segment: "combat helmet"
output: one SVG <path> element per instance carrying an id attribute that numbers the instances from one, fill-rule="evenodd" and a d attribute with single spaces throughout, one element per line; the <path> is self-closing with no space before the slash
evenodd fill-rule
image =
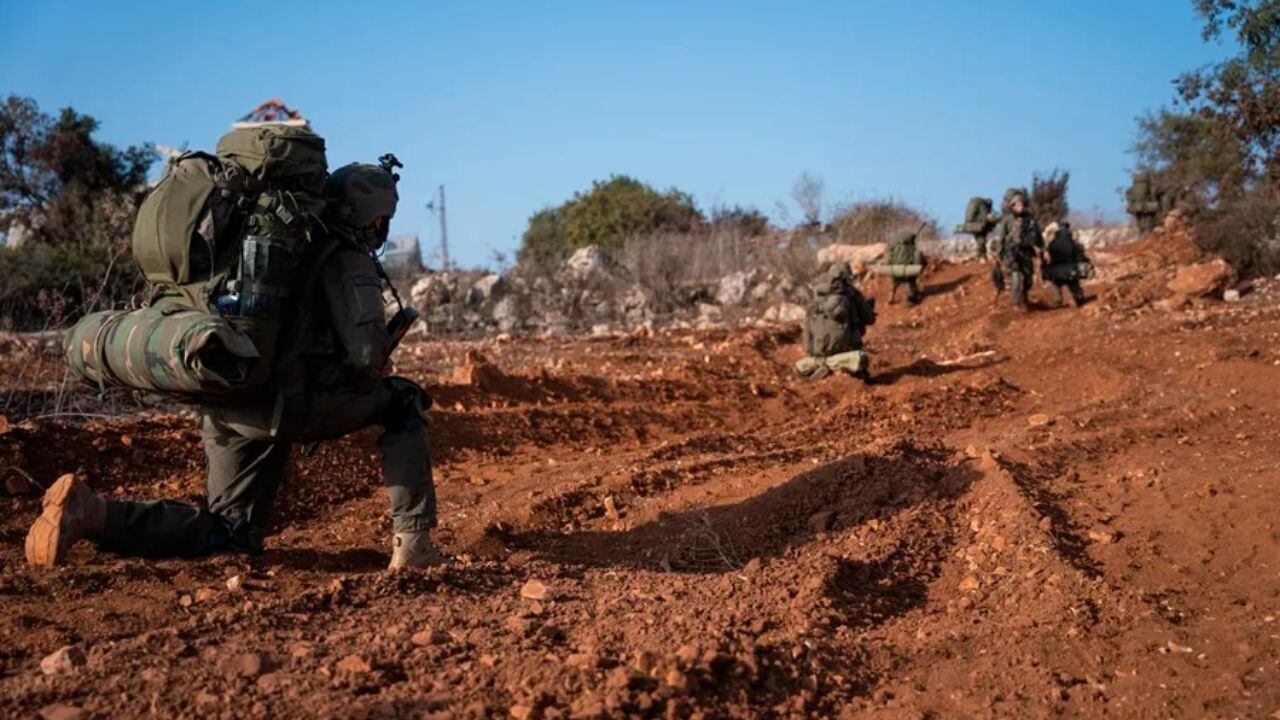
<path id="1" fill-rule="evenodd" d="M 375 248 L 385 241 L 389 228 L 389 220 L 395 213 L 398 201 L 396 185 L 397 176 L 378 165 L 351 163 L 336 170 L 329 177 L 325 186 L 328 219 L 360 234 L 368 234 Z"/>

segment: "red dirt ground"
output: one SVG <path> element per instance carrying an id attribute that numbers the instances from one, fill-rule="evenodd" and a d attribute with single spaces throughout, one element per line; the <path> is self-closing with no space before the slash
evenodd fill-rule
<path id="1" fill-rule="evenodd" d="M 384 574 L 389 526 L 371 435 L 331 444 L 298 463 L 279 508 L 279 528 L 265 557 L 152 562 L 110 557 L 84 545 L 67 567 L 33 573 L 22 561 L 22 538 L 38 510 L 38 494 L 0 497 L 0 717 L 123 717 L 511 717 L 1280 718 L 1280 495 L 1274 449 L 1280 441 L 1280 305 L 1266 284 L 1234 304 L 1203 300 L 1176 311 L 1157 308 L 1174 241 L 1159 238 L 1110 256 L 1082 311 L 1041 308 L 1022 316 L 992 302 L 984 265 L 944 266 L 927 280 L 931 295 L 917 309 L 886 305 L 868 339 L 879 381 L 868 388 L 845 376 L 808 384 L 792 377 L 788 366 L 798 355 L 796 327 L 661 332 L 636 337 L 423 342 L 401 350 L 398 370 L 426 383 L 438 403 L 431 414 L 444 546 L 460 560 L 451 567 L 419 573 Z M 0 470 L 47 484 L 63 472 L 77 472 L 111 496 L 200 498 L 202 459 L 189 413 L 135 408 L 112 417 L 11 418 L 0 439 Z M 44 675 L 39 660 L 67 644 L 84 650 L 86 663 L 70 672 Z M 454 372 L 469 350 L 484 355 L 505 374 L 472 373 L 464 385 Z M 12 379 L 30 352 L 10 347 L 2 363 Z M 545 599 L 524 599 L 520 591 L 531 578 L 546 585 Z M 61 406 L 92 413 L 92 397 L 82 391 Z"/>

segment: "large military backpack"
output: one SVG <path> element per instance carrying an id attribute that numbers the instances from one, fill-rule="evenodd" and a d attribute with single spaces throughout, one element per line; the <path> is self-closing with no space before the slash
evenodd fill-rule
<path id="1" fill-rule="evenodd" d="M 324 140 L 306 128 L 268 125 L 232 130 L 219 140 L 215 154 L 192 152 L 181 155 L 140 206 L 133 233 L 131 250 L 149 285 L 146 307 L 133 311 L 108 311 L 87 316 L 68 335 L 67 357 L 74 372 L 89 383 L 200 396 L 252 391 L 269 376 L 283 321 L 298 285 L 297 268 L 324 206 L 323 192 L 327 171 Z"/>
<path id="2" fill-rule="evenodd" d="M 1150 173 L 1140 173 L 1135 175 L 1132 184 L 1126 192 L 1126 211 L 1132 214 L 1157 214 L 1161 209 L 1157 193 Z"/>
<path id="3" fill-rule="evenodd" d="M 815 294 L 806 309 L 803 340 L 806 353 L 812 357 L 826 357 L 853 349 L 853 333 L 849 321 L 850 313 L 855 312 L 848 297 L 842 293 Z"/>

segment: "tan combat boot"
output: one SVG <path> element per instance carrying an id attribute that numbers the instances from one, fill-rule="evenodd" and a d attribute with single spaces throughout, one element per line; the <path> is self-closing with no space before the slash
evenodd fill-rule
<path id="1" fill-rule="evenodd" d="M 28 563 L 34 566 L 51 566 L 63 563 L 72 544 L 83 538 L 94 538 L 100 536 L 105 527 L 107 511 L 106 501 L 98 495 L 84 482 L 72 474 L 66 474 L 59 478 L 44 495 L 42 513 L 29 530 L 25 543 L 25 552 Z"/>
<path id="2" fill-rule="evenodd" d="M 393 570 L 403 568 L 426 568 L 446 564 L 450 560 L 438 550 L 432 541 L 428 531 L 394 533 L 393 538 L 393 552 L 388 569 Z"/>

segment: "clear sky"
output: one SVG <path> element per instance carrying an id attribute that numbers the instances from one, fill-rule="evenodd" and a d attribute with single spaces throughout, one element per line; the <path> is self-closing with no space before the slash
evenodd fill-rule
<path id="1" fill-rule="evenodd" d="M 439 182 L 447 185 L 452 253 L 464 264 L 487 264 L 494 250 L 514 250 L 529 214 L 615 172 L 692 193 L 700 204 L 753 204 L 773 216 L 803 170 L 823 177 L 829 204 L 887 194 L 923 206 L 948 226 L 956 223 L 970 194 L 997 196 L 1010 184 L 1027 184 L 1033 170 L 1069 169 L 1073 207 L 1119 210 L 1136 115 L 1168 102 L 1177 73 L 1221 57 L 1226 50 L 1202 43 L 1189 0 L 1131 0 L 768 2 L 268 2 L 81 2 L 0 0 L 0 91 L 33 96 L 47 112 L 68 104 L 101 120 L 101 138 L 120 145 L 145 141 L 210 149 L 232 120 L 274 95 L 305 113 L 328 142 L 331 167 L 393 151 L 404 161 L 401 208 L 392 231 L 423 233 L 424 246 L 436 242 L 435 222 L 423 206 Z"/>

